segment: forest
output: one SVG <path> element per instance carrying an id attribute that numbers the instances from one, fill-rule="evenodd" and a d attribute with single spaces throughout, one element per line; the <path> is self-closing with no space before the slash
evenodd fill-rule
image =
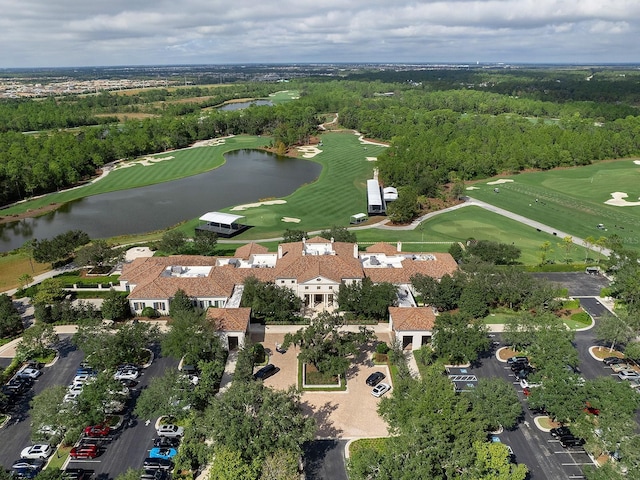
<path id="1" fill-rule="evenodd" d="M 377 162 L 382 182 L 398 187 L 409 186 L 420 195 L 435 196 L 446 182 L 488 177 L 499 173 L 589 164 L 598 160 L 634 156 L 640 152 L 640 120 L 637 115 L 639 73 L 632 71 L 614 71 L 533 69 L 529 70 L 372 72 L 342 78 L 291 80 L 286 88 L 300 90 L 300 100 L 274 106 L 256 106 L 238 111 L 221 111 L 210 107 L 231 99 L 264 97 L 283 88 L 281 84 L 260 82 L 137 91 L 127 94 L 104 92 L 93 95 L 27 100 L 5 100 L 0 103 L 0 206 L 40 194 L 67 188 L 91 178 L 105 163 L 187 146 L 196 141 L 232 134 L 269 135 L 282 152 L 286 147 L 309 142 L 324 114 L 339 112 L 339 126 L 388 142 L 391 146 Z M 118 122 L 116 115 L 124 112 L 147 113 L 146 117 Z"/>

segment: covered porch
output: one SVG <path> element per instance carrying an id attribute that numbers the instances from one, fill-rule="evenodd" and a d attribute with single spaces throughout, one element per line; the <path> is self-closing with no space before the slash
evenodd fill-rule
<path id="1" fill-rule="evenodd" d="M 244 217 L 244 216 L 230 214 L 219 212 L 209 212 L 198 218 L 200 221 L 207 222 L 196 227 L 196 230 L 212 232 L 216 233 L 218 236 L 228 238 L 236 235 L 251 227 L 237 222 Z"/>

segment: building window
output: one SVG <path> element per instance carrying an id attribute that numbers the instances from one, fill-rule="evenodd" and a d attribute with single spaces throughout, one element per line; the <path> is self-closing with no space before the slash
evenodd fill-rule
<path id="1" fill-rule="evenodd" d="M 283 286 L 285 284 L 285 280 L 280 280 L 280 282 Z"/>
<path id="2" fill-rule="evenodd" d="M 317 290 L 320 290 L 321 288 L 321 286 L 317 286 Z"/>
<path id="3" fill-rule="evenodd" d="M 134 310 L 138 311 L 139 310 L 143 310 L 145 307 L 145 303 L 143 302 L 134 302 Z"/>
<path id="4" fill-rule="evenodd" d="M 329 286 L 329 290 L 333 290 L 333 286 Z"/>
<path id="5" fill-rule="evenodd" d="M 310 288 L 307 286 L 305 286 L 305 290 L 308 290 Z"/>
<path id="6" fill-rule="evenodd" d="M 295 280 L 291 280 L 291 284 L 295 284 Z"/>
<path id="7" fill-rule="evenodd" d="M 153 307 L 155 310 L 164 311 L 165 309 L 165 302 L 155 302 L 153 303 Z"/>

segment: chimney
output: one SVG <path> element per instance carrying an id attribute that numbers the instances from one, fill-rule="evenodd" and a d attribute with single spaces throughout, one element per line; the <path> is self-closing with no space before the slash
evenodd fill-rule
<path id="1" fill-rule="evenodd" d="M 278 245 L 278 259 L 281 259 L 282 257 L 282 245 Z"/>
<path id="2" fill-rule="evenodd" d="M 397 252 L 401 252 L 402 250 L 402 242 L 398 241 L 397 244 Z"/>
<path id="3" fill-rule="evenodd" d="M 358 247 L 357 243 L 354 243 L 353 252 L 354 258 L 358 258 Z"/>
<path id="4" fill-rule="evenodd" d="M 330 241 L 333 245 L 334 241 L 334 237 L 331 237 L 330 240 Z"/>

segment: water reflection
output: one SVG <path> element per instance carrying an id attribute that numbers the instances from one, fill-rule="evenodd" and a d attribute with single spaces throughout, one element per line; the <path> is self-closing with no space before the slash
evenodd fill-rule
<path id="1" fill-rule="evenodd" d="M 310 161 L 281 157 L 266 152 L 251 150 L 240 150 L 225 154 L 226 163 L 218 169 L 198 175 L 165 183 L 87 197 L 64 205 L 60 209 L 40 217 L 26 219 L 0 226 L 0 251 L 7 251 L 20 247 L 26 240 L 49 238 L 72 229 L 84 230 L 92 238 L 105 238 L 118 235 L 143 233 L 165 228 L 202 215 L 208 211 L 214 211 L 234 205 L 254 202 L 263 198 L 287 196 L 302 185 L 317 179 L 322 166 Z"/>

